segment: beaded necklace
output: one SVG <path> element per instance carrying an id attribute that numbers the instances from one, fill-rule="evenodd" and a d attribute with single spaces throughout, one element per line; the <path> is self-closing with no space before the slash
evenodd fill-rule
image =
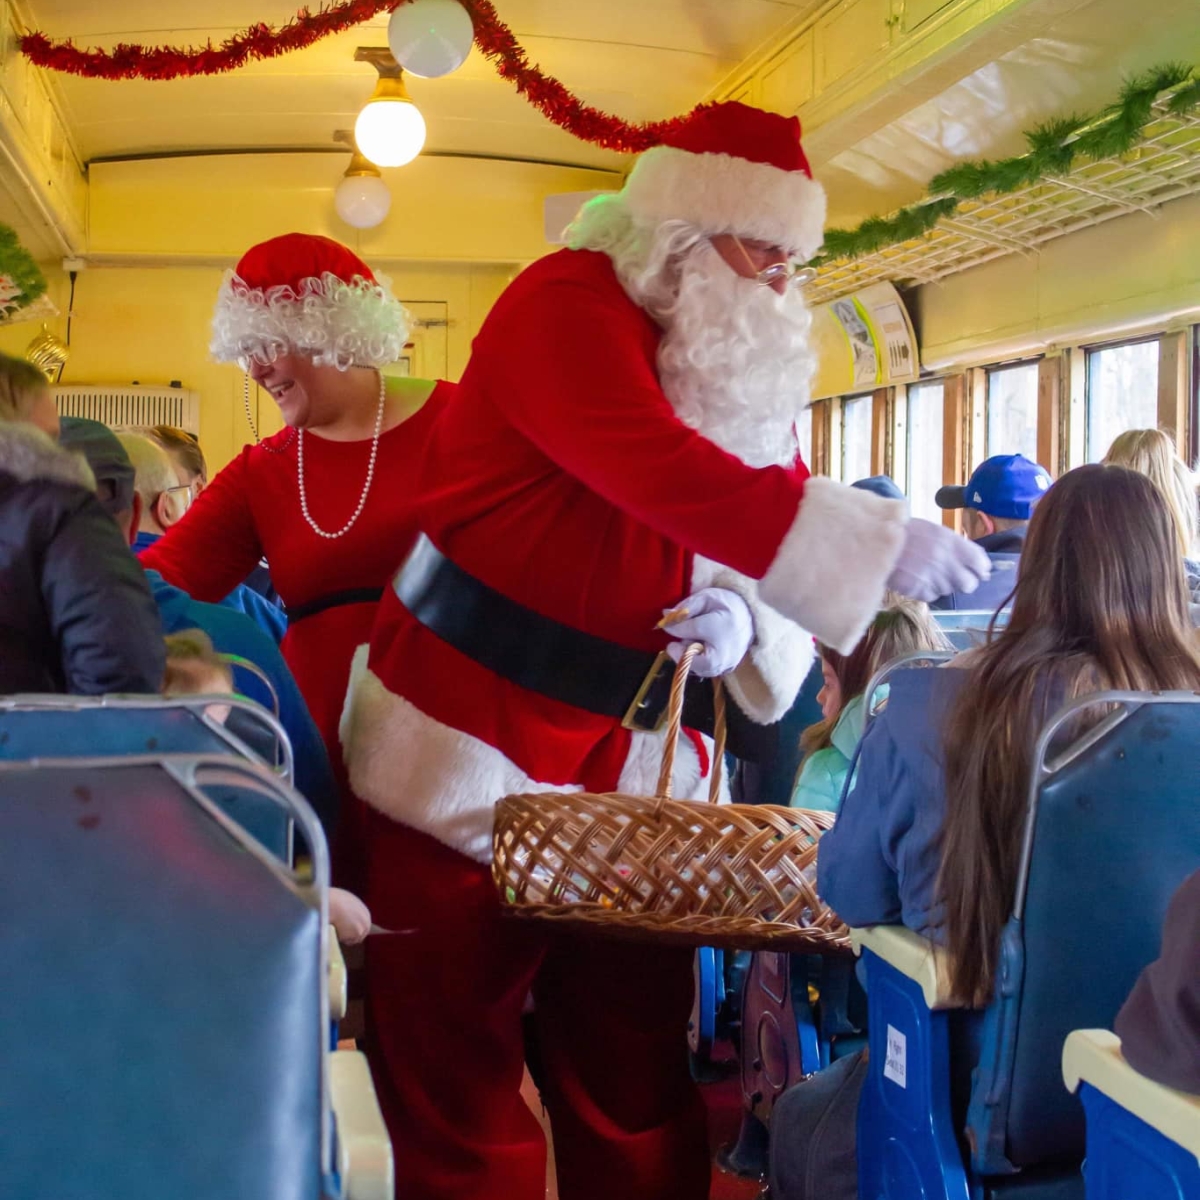
<path id="1" fill-rule="evenodd" d="M 386 379 L 379 371 L 379 399 L 366 479 L 357 505 L 352 515 L 339 531 L 333 532 L 326 531 L 319 526 L 309 512 L 304 471 L 304 429 L 292 430 L 292 435 L 279 447 L 263 446 L 251 414 L 249 399 L 249 374 L 245 376 L 244 401 L 247 419 L 256 442 L 270 453 L 283 453 L 295 439 L 297 445 L 298 487 L 302 514 L 306 522 L 319 537 L 332 540 L 341 537 L 351 529 L 364 509 L 373 480 L 386 403 Z"/>

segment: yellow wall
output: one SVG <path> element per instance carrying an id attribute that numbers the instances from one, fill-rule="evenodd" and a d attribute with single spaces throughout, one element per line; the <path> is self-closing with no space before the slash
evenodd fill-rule
<path id="1" fill-rule="evenodd" d="M 447 319 L 448 327 L 416 331 L 416 372 L 458 379 L 466 363 L 471 342 L 495 299 L 521 266 L 553 249 L 544 241 L 542 205 L 545 195 L 615 186 L 612 173 L 483 160 L 425 158 L 387 176 L 393 195 L 392 213 L 378 229 L 360 232 L 341 224 L 332 207 L 332 190 L 346 164 L 342 155 L 286 154 L 222 156 L 92 165 L 90 173 L 90 225 L 86 267 L 78 273 L 70 351 L 62 382 L 165 385 L 174 379 L 201 394 L 201 439 L 212 468 L 221 467 L 251 436 L 243 413 L 241 374 L 235 366 L 212 364 L 206 355 L 212 306 L 224 271 L 253 242 L 294 229 L 333 236 L 357 249 L 374 268 L 391 277 L 394 293 L 420 316 Z M 52 298 L 62 314 L 49 328 L 65 339 L 68 279 L 56 263 L 46 269 Z M 0 350 L 21 355 L 39 327 L 26 323 L 0 330 Z M 262 433 L 278 428 L 278 416 L 264 396 L 259 416 Z"/>
<path id="2" fill-rule="evenodd" d="M 1156 325 L 1200 317 L 1200 197 L 1192 197 L 1165 205 L 1156 218 L 1136 213 L 1049 243 L 1033 257 L 1011 256 L 915 290 L 910 306 L 918 333 L 923 366 L 933 370 L 989 363 Z"/>
<path id="3" fill-rule="evenodd" d="M 236 366 L 212 363 L 207 353 L 212 305 L 223 273 L 219 268 L 87 268 L 78 275 L 69 357 L 61 382 L 165 385 L 176 379 L 201 394 L 200 434 L 212 470 L 221 467 L 250 437 L 242 400 L 243 376 Z M 406 264 L 393 271 L 393 287 L 402 300 L 444 302 L 451 325 L 445 332 L 445 352 L 441 353 L 440 330 L 431 354 L 416 366 L 457 380 L 466 362 L 471 340 L 492 303 L 514 272 L 512 267 Z M 0 329 L 0 351 L 20 356 L 39 329 L 35 324 L 22 324 Z M 52 297 L 64 315 L 48 324 L 62 338 L 66 335 L 67 281 L 60 271 L 50 274 Z M 263 434 L 279 428 L 278 416 L 263 396 L 258 417 Z"/>

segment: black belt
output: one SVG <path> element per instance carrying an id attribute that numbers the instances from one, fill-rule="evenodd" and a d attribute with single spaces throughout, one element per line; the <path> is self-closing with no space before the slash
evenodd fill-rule
<path id="1" fill-rule="evenodd" d="M 664 719 L 675 664 L 664 656 L 622 646 L 536 613 L 471 576 L 442 554 L 423 534 L 391 584 L 398 598 L 418 622 L 461 653 L 518 686 L 598 715 L 620 719 L 628 729 L 648 731 L 659 728 Z M 735 755 L 758 761 L 776 748 L 775 728 L 752 725 L 732 704 L 729 708 L 729 748 Z M 685 694 L 683 725 L 711 735 L 714 723 L 712 686 L 707 680 L 692 680 Z"/>
<path id="2" fill-rule="evenodd" d="M 332 608 L 347 605 L 366 603 L 377 603 L 383 596 L 383 588 L 358 588 L 321 596 L 307 603 L 287 608 L 288 623 L 292 624 Z"/>

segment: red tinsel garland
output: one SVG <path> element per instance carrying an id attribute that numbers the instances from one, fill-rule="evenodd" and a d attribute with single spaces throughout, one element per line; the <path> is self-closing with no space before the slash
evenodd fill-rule
<path id="1" fill-rule="evenodd" d="M 217 74 L 234 70 L 253 60 L 275 57 L 306 47 L 326 37 L 358 25 L 411 0 L 345 0 L 314 13 L 305 8 L 278 30 L 260 22 L 226 40 L 220 47 L 189 48 L 119 43 L 112 51 L 80 50 L 71 41 L 55 42 L 38 32 L 23 36 L 20 50 L 37 66 L 90 78 L 163 80 Z M 532 65 L 509 27 L 501 20 L 489 0 L 459 0 L 473 19 L 475 44 L 495 65 L 499 75 L 515 85 L 519 93 L 549 120 L 580 139 L 616 151 L 639 152 L 660 143 L 684 118 L 635 125 L 583 103 L 556 79 Z"/>

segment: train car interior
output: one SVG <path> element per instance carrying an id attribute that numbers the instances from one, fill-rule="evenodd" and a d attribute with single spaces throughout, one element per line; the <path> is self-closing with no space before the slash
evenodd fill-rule
<path id="1" fill-rule="evenodd" d="M 286 0 L 0 0 L 0 1027 L 0 1200 L 1200 1200 L 1200 6 L 1191 0 Z"/>

